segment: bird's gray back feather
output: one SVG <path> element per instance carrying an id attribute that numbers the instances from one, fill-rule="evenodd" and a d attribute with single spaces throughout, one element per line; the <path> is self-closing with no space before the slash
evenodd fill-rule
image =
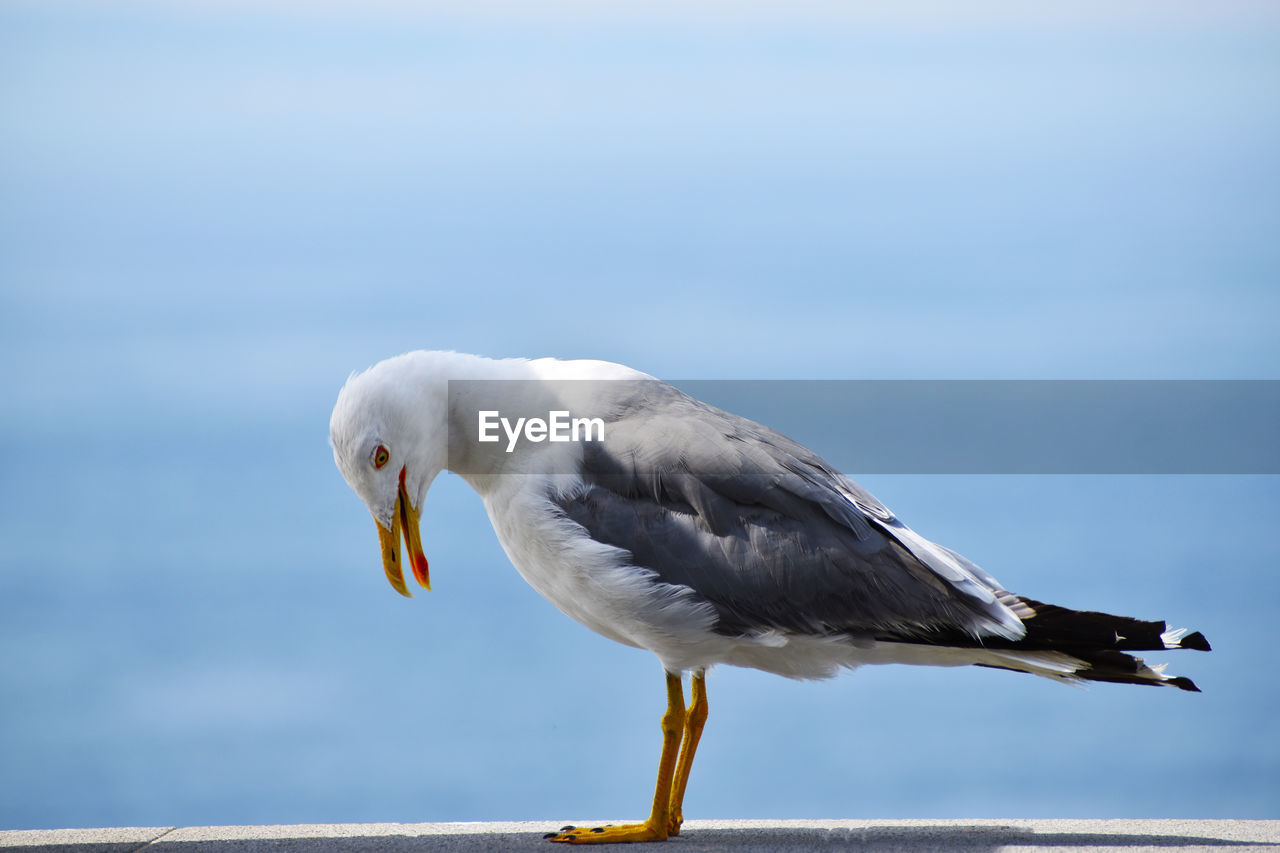
<path id="1" fill-rule="evenodd" d="M 582 486 L 552 498 L 562 511 L 595 539 L 630 552 L 634 564 L 655 571 L 657 581 L 688 586 L 715 608 L 719 619 L 716 630 L 724 635 L 749 635 L 773 630 L 807 634 L 918 638 L 961 630 L 971 635 L 1021 636 L 1021 622 L 1001 601 L 1010 599 L 991 578 L 964 558 L 913 534 L 877 499 L 802 445 L 764 426 L 707 405 L 665 383 L 628 381 L 602 441 L 583 445 Z"/>

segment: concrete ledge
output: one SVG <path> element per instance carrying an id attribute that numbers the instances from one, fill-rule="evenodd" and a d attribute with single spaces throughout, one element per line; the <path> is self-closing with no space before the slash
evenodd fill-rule
<path id="1" fill-rule="evenodd" d="M 773 853 L 819 850 L 898 851 L 954 850 L 971 851 L 1106 851 L 1127 850 L 1280 851 L 1280 821 L 1206 820 L 690 820 L 680 836 L 661 849 L 694 853 Z M 0 831 L 0 846 L 21 853 L 62 850 L 68 853 L 258 853 L 264 851 L 315 853 L 322 851 L 448 851 L 454 853 L 533 850 L 547 852 L 565 848 L 549 845 L 541 836 L 561 826 L 554 822 L 490 822 L 480 823 L 359 824 L 272 826 L 174 827 Z M 580 821 L 585 826 L 620 821 Z"/>

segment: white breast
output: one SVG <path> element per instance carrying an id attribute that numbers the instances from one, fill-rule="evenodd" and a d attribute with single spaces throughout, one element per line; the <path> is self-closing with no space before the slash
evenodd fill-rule
<path id="1" fill-rule="evenodd" d="M 699 601 L 690 589 L 656 581 L 651 571 L 628 565 L 628 552 L 592 540 L 580 526 L 567 519 L 546 496 L 555 484 L 551 476 L 526 475 L 496 478 L 483 497 L 497 536 L 512 563 L 534 589 L 573 619 L 604 636 L 624 644 L 652 650 L 671 670 L 694 668 L 722 660 L 732 642 L 714 633 L 715 611 L 709 604 Z"/>

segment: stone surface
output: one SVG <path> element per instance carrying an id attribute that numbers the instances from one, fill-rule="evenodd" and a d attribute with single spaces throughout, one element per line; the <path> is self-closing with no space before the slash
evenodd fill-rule
<path id="1" fill-rule="evenodd" d="M 935 850 L 1068 853 L 1075 851 L 1280 851 L 1280 821 L 1205 820 L 688 820 L 681 836 L 656 849 L 685 853 L 790 853 L 794 851 L 905 851 L 912 853 Z M 20 853 L 63 851 L 74 853 L 141 851 L 148 853 L 319 853 L 323 851 L 397 851 L 465 853 L 496 851 L 549 851 L 562 849 L 543 840 L 542 835 L 563 825 L 553 821 L 525 822 L 303 825 L 0 831 L 0 845 Z M 581 826 L 589 826 L 613 821 L 582 821 Z"/>
<path id="2" fill-rule="evenodd" d="M 121 828 L 5 831 L 0 831 L 0 847 L 18 848 L 14 853 L 32 851 L 73 851 L 77 853 L 124 853 L 141 849 L 151 842 L 171 831 L 174 827 L 127 827 Z"/>

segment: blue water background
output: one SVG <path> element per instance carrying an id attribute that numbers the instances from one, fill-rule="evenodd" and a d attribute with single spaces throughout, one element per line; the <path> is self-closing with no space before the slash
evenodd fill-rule
<path id="1" fill-rule="evenodd" d="M 479 501 L 457 477 L 440 477 L 422 512 L 434 591 L 403 601 L 383 581 L 372 520 L 337 475 L 327 445 L 327 413 L 348 372 L 409 348 L 449 348 L 485 354 L 605 358 L 681 379 L 1277 378 L 1280 374 L 1280 13 L 1266 3 L 1079 4 L 1067 10 L 976 2 L 870 11 L 817 3 L 774 10 L 725 4 L 520 7 L 382 3 L 16 2 L 0 11 L 0 827 L 637 817 L 647 809 L 657 755 L 662 676 L 653 656 L 603 640 L 560 614 L 523 583 L 497 545 Z M 1206 632 L 1216 651 L 1149 656 L 1200 682 L 1204 695 L 1103 685 L 1084 690 L 997 671 L 870 668 L 818 685 L 725 668 L 710 677 L 711 717 L 685 805 L 690 817 L 1280 817 L 1280 691 L 1272 663 L 1280 593 L 1280 483 L 1275 476 L 943 476 L 878 474 L 858 478 L 917 530 L 968 555 L 1016 591 L 1063 604 L 1170 620 Z M 829 456 L 875 455 L 831 425 L 796 436 Z"/>

